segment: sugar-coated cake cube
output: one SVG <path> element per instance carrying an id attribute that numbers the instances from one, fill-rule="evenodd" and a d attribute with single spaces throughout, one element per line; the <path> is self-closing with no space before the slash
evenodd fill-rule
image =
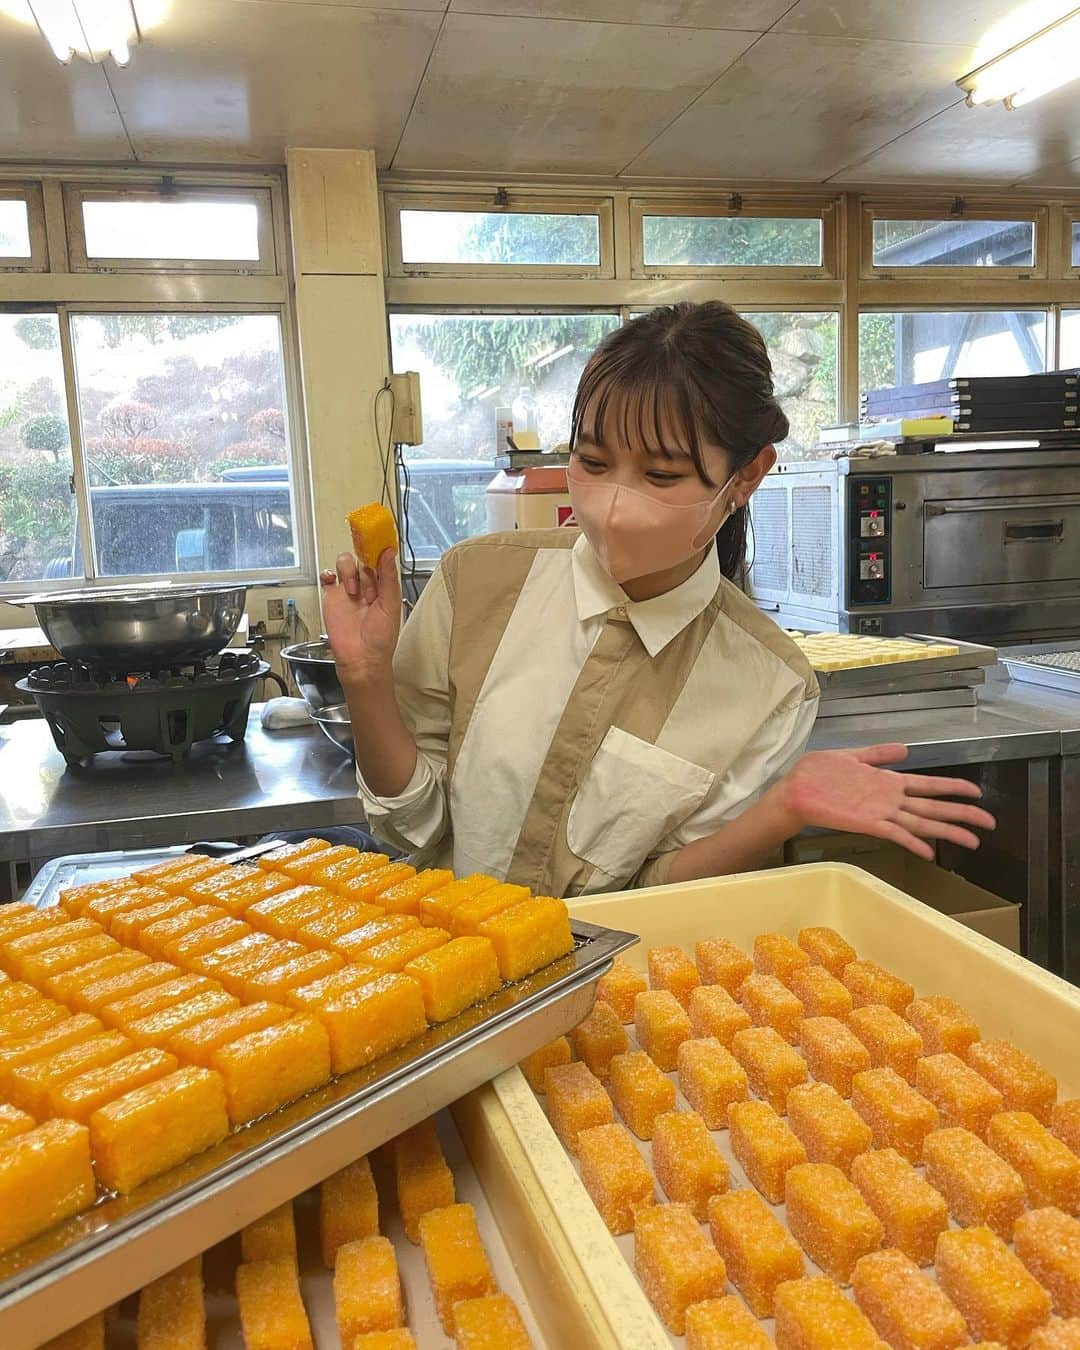
<path id="1" fill-rule="evenodd" d="M 4 945 L 12 939 L 22 934 L 58 925 L 67 921 L 67 915 L 58 909 L 39 909 L 25 902 L 14 902 L 0 906 L 0 945 Z M 120 895 L 121 902 L 125 899 L 126 895 Z"/>
<path id="2" fill-rule="evenodd" d="M 35 1128 L 36 1122 L 30 1114 L 7 1104 L 0 1103 L 0 1143 L 4 1142 L 14 1136 Z"/>
<path id="3" fill-rule="evenodd" d="M 396 555 L 399 546 L 398 532 L 394 515 L 386 505 L 376 502 L 369 502 L 349 512 L 346 519 L 351 533 L 353 553 L 365 568 L 377 570 L 381 557 L 388 551 Z"/>
<path id="4" fill-rule="evenodd" d="M 1050 1316 L 1051 1298 L 996 1233 L 984 1225 L 944 1232 L 938 1242 L 935 1265 L 939 1283 L 963 1315 L 972 1335 L 1001 1342 L 1010 1348 L 1022 1345 L 1031 1332 Z"/>
<path id="5" fill-rule="evenodd" d="M 1072 1215 L 1080 1212 L 1080 1159 L 1028 1111 L 1004 1111 L 992 1118 L 987 1129 L 986 1143 L 1021 1175 L 1026 1188 L 1029 1202 L 1033 1208 L 1053 1205 Z"/>
<path id="6" fill-rule="evenodd" d="M 404 971 L 411 961 L 448 943 L 451 935 L 444 930 L 431 927 L 420 927 L 390 937 L 366 947 L 356 956 L 359 962 L 389 972 Z"/>
<path id="7" fill-rule="evenodd" d="M 752 1027 L 735 1034 L 730 1050 L 746 1072 L 753 1093 L 765 1100 L 779 1114 L 785 1114 L 788 1092 L 794 1087 L 808 1080 L 807 1063 L 773 1027 Z"/>
<path id="8" fill-rule="evenodd" d="M 486 999 L 500 987 L 502 981 L 493 945 L 486 937 L 473 936 L 455 938 L 417 957 L 406 965 L 405 972 L 420 983 L 427 1019 L 432 1022 L 445 1021 L 467 1008 Z"/>
<path id="9" fill-rule="evenodd" d="M 564 901 L 551 897 L 536 897 L 510 907 L 478 925 L 478 934 L 493 941 L 502 979 L 512 981 L 521 979 L 572 951 L 574 943 L 570 928 L 568 911 Z"/>
<path id="10" fill-rule="evenodd" d="M 726 1277 L 723 1260 L 710 1241 L 706 1238 L 688 1206 L 681 1204 L 662 1204 L 642 1207 L 636 1211 L 634 1226 L 634 1269 L 646 1293 L 667 1329 L 675 1335 L 684 1335 L 687 1311 L 694 1303 L 723 1295 Z"/>
<path id="11" fill-rule="evenodd" d="M 254 1000 L 266 1000 L 270 1002 L 285 1002 L 290 991 L 316 982 L 342 969 L 345 961 L 338 953 L 322 950 L 315 950 L 286 960 L 278 964 L 263 968 L 251 975 L 246 982 L 245 997 Z"/>
<path id="12" fill-rule="evenodd" d="M 867 1005 L 854 1010 L 848 1017 L 848 1026 L 869 1052 L 871 1067 L 892 1069 L 911 1084 L 915 1083 L 918 1061 L 925 1051 L 920 1033 L 893 1010 L 883 1005 Z"/>
<path id="13" fill-rule="evenodd" d="M 473 1207 L 468 1204 L 456 1204 L 428 1212 L 419 1219 L 420 1239 L 437 1312 L 444 1329 L 449 1336 L 453 1331 L 453 1307 L 460 1300 L 482 1297 L 496 1292 L 495 1280 L 478 1231 Z"/>
<path id="14" fill-rule="evenodd" d="M 242 1261 L 247 1262 L 268 1260 L 297 1259 L 297 1243 L 293 1203 L 290 1199 L 244 1227 L 240 1232 Z"/>
<path id="15" fill-rule="evenodd" d="M 614 1010 L 608 1004 L 597 1000 L 590 1014 L 570 1032 L 569 1037 L 575 1056 L 587 1065 L 598 1078 L 607 1079 L 611 1060 L 615 1055 L 624 1053 L 628 1047 L 628 1039 L 622 1024 Z"/>
<path id="16" fill-rule="evenodd" d="M 529 898 L 530 894 L 528 887 L 503 883 L 469 897 L 453 908 L 451 915 L 451 931 L 454 936 L 476 936 L 480 930 L 480 924 Z"/>
<path id="17" fill-rule="evenodd" d="M 679 1045 L 690 1036 L 690 1020 L 685 1010 L 673 994 L 667 990 L 649 990 L 636 996 L 634 1022 L 637 1042 L 664 1073 L 675 1070 Z"/>
<path id="18" fill-rule="evenodd" d="M 1080 1221 L 1056 1207 L 1048 1206 L 1024 1212 L 1017 1221 L 1013 1233 L 1013 1242 L 1016 1253 L 1032 1275 L 1050 1292 L 1055 1310 L 1062 1318 L 1080 1318 Z"/>
<path id="19" fill-rule="evenodd" d="M 788 1281 L 778 1286 L 775 1299 L 775 1339 L 778 1350 L 865 1350 L 887 1350 L 874 1329 L 855 1303 L 846 1297 L 834 1281 L 826 1276 Z"/>
<path id="20" fill-rule="evenodd" d="M 870 1149 L 873 1141 L 871 1128 L 834 1089 L 825 1083 L 815 1082 L 794 1087 L 788 1094 L 787 1109 L 789 1125 L 806 1150 L 809 1162 L 831 1164 L 847 1174 L 855 1158 Z"/>
<path id="21" fill-rule="evenodd" d="M 309 1000 L 309 991 L 318 989 L 325 981 L 291 991 L 287 996 L 289 1002 L 302 1011 L 311 1011 L 323 1024 L 329 1034 L 332 1070 L 337 1075 L 370 1063 L 382 1055 L 416 1038 L 426 1029 L 423 998 L 419 984 L 407 976 L 399 974 L 379 974 L 374 978 L 335 993 L 317 994 Z"/>
<path id="22" fill-rule="evenodd" d="M 221 1141 L 229 1131 L 224 1088 L 220 1075 L 200 1068 L 185 1068 L 130 1092 L 94 1112 L 89 1125 L 95 1174 L 104 1187 L 126 1193 L 146 1179 L 165 1171 Z"/>
<path id="23" fill-rule="evenodd" d="M 700 983 L 700 977 L 694 961 L 676 945 L 650 948 L 647 955 L 649 982 L 651 989 L 669 990 L 685 1009 L 688 1005 L 690 994 Z"/>
<path id="24" fill-rule="evenodd" d="M 255 1002 L 218 1014 L 177 1031 L 168 1039 L 167 1048 L 186 1063 L 209 1067 L 214 1053 L 218 1048 L 247 1034 L 284 1021 L 290 1014 L 281 1004 L 266 1002 Z"/>
<path id="25" fill-rule="evenodd" d="M 653 1205 L 655 1196 L 652 1172 L 625 1127 L 616 1123 L 583 1129 L 578 1136 L 578 1158 L 582 1182 L 610 1232 L 615 1235 L 632 1232 L 635 1210 L 639 1205 Z"/>
<path id="26" fill-rule="evenodd" d="M 841 979 L 852 994 L 856 1008 L 876 1004 L 883 1004 L 901 1016 L 916 996 L 912 986 L 874 962 L 866 960 L 856 960 L 849 963 L 841 973 Z"/>
<path id="27" fill-rule="evenodd" d="M 245 1263 L 238 1266 L 236 1272 L 236 1293 L 245 1350 L 314 1350 L 310 1327 L 301 1295 L 296 1264 L 288 1259 Z"/>
<path id="28" fill-rule="evenodd" d="M 100 1312 L 86 1319 L 39 1346 L 37 1350 L 105 1350 L 105 1335 L 106 1329 L 104 1312 Z M 141 1341 L 137 1350 L 143 1350 Z"/>
<path id="29" fill-rule="evenodd" d="M 548 1068 L 571 1062 L 573 1057 L 569 1041 L 565 1036 L 560 1036 L 525 1057 L 518 1065 L 535 1093 L 544 1093 L 544 1071 Z"/>
<path id="30" fill-rule="evenodd" d="M 349 1350 L 417 1350 L 416 1342 L 411 1331 L 407 1328 L 398 1328 L 387 1331 L 367 1333 L 355 1338 Z"/>
<path id="31" fill-rule="evenodd" d="M 211 1056 L 211 1067 L 220 1074 L 225 1087 L 227 1107 L 231 1124 L 242 1125 L 297 1099 L 328 1080 L 331 1074 L 329 1038 L 322 1025 L 314 1017 L 299 1015 L 241 1036 L 218 1047 Z"/>
<path id="32" fill-rule="evenodd" d="M 783 1281 L 801 1278 L 805 1271 L 802 1251 L 791 1235 L 772 1213 L 755 1191 L 738 1190 L 712 1196 L 708 1204 L 708 1220 L 713 1241 L 724 1260 L 728 1277 L 743 1296 L 755 1316 L 763 1318 L 772 1316 L 776 1289 Z"/>
<path id="33" fill-rule="evenodd" d="M 651 1153 L 653 1170 L 662 1189 L 669 1200 L 687 1205 L 700 1223 L 706 1221 L 708 1200 L 713 1195 L 726 1190 L 729 1182 L 728 1167 L 705 1122 L 697 1112 L 671 1111 L 658 1116 L 654 1122 Z"/>
<path id="34" fill-rule="evenodd" d="M 813 1078 L 832 1087 L 844 1098 L 850 1097 L 854 1075 L 871 1068 L 870 1054 L 846 1024 L 834 1017 L 826 1016 L 805 1017 L 800 1025 L 800 1047 Z"/>
<path id="35" fill-rule="evenodd" d="M 88 901 L 95 899 L 124 894 L 137 887 L 138 883 L 129 876 L 124 876 L 101 881 L 85 883 L 72 887 L 67 887 L 60 890 L 58 900 L 59 907 L 69 916 L 76 917 L 82 913 Z M 30 910 L 33 906 L 27 905 L 25 909 Z"/>
<path id="36" fill-rule="evenodd" d="M 885 1246 L 900 1250 L 920 1267 L 932 1264 L 938 1236 L 948 1228 L 948 1210 L 945 1200 L 911 1163 L 893 1148 L 865 1152 L 854 1159 L 851 1168 L 851 1179 L 883 1225 Z"/>
<path id="37" fill-rule="evenodd" d="M 882 1225 L 856 1188 L 837 1167 L 826 1164 L 807 1163 L 790 1168 L 785 1179 L 785 1202 L 788 1227 L 808 1255 L 823 1271 L 842 1283 L 848 1283 L 855 1263 L 860 1257 L 880 1247 L 884 1234 Z"/>
<path id="38" fill-rule="evenodd" d="M 810 957 L 806 952 L 784 935 L 776 932 L 759 934 L 754 940 L 753 949 L 754 966 L 759 973 L 776 977 L 786 986 L 795 972 L 809 965 Z"/>
<path id="39" fill-rule="evenodd" d="M 807 953 L 814 964 L 823 967 L 836 978 L 840 978 L 846 966 L 857 959 L 857 952 L 843 937 L 832 928 L 824 926 L 802 928 L 798 934 L 797 941 L 799 947 Z"/>
<path id="40" fill-rule="evenodd" d="M 688 1006 L 692 1038 L 715 1038 L 729 1049 L 735 1033 L 752 1025 L 749 1014 L 727 991 L 722 985 L 700 985 L 692 991 Z"/>
<path id="41" fill-rule="evenodd" d="M 404 913 L 419 917 L 418 908 L 420 899 L 454 880 L 452 871 L 445 869 L 427 869 L 387 886 L 379 892 L 378 905 L 388 914 Z"/>
<path id="42" fill-rule="evenodd" d="M 88 1070 L 68 1080 L 51 1092 L 49 1105 L 53 1113 L 86 1125 L 95 1110 L 131 1090 L 158 1079 L 176 1070 L 179 1062 L 174 1055 L 152 1047 L 138 1050 L 109 1064 Z"/>
<path id="43" fill-rule="evenodd" d="M 637 994 L 647 990 L 648 984 L 646 977 L 627 963 L 622 957 L 616 956 L 610 971 L 600 978 L 597 985 L 597 1001 L 610 1004 L 622 1024 L 632 1023 L 634 1018 L 634 1002 Z"/>
<path id="44" fill-rule="evenodd" d="M 951 1350 L 968 1344 L 967 1329 L 963 1316 L 938 1285 L 921 1273 L 917 1265 L 898 1249 L 888 1249 L 867 1254 L 857 1262 L 852 1273 L 852 1287 L 858 1305 L 879 1334 L 894 1350 Z"/>
<path id="45" fill-rule="evenodd" d="M 791 991 L 802 1004 L 804 1017 L 813 1018 L 825 1016 L 837 1019 L 844 1019 L 852 1012 L 853 1002 L 850 991 L 834 976 L 822 966 L 808 965 L 792 972 L 787 983 Z"/>
<path id="46" fill-rule="evenodd" d="M 925 1140 L 923 1155 L 927 1179 L 944 1197 L 954 1218 L 963 1226 L 985 1224 L 1008 1241 L 1016 1221 L 1025 1208 L 1025 1188 L 1021 1176 L 973 1133 L 958 1127 L 935 1130 Z"/>
<path id="47" fill-rule="evenodd" d="M 581 1130 L 598 1125 L 611 1123 L 613 1119 L 612 1102 L 599 1080 L 583 1063 L 576 1062 L 549 1068 L 545 1072 L 545 1090 L 549 1120 L 553 1128 L 569 1152 L 575 1154 L 577 1150 L 577 1137 Z"/>
<path id="48" fill-rule="evenodd" d="M 1038 1328 L 1025 1343 L 1025 1350 L 1080 1350 L 1080 1318 L 1064 1319 L 1053 1317 Z"/>
<path id="49" fill-rule="evenodd" d="M 720 1298 L 704 1300 L 688 1308 L 686 1315 L 686 1350 L 770 1350 L 775 1345 L 737 1296 L 730 1295 Z"/>
<path id="50" fill-rule="evenodd" d="M 455 1350 L 530 1350 L 532 1343 L 516 1306 L 507 1294 L 495 1294 L 480 1298 L 464 1300 L 455 1305 L 453 1312 Z"/>
<path id="51" fill-rule="evenodd" d="M 730 940 L 723 938 L 712 938 L 699 941 L 695 944 L 695 960 L 703 985 L 719 985 L 734 997 L 742 984 L 754 969 L 753 961 L 748 954 Z"/>
<path id="52" fill-rule="evenodd" d="M 921 1058 L 917 1064 L 915 1085 L 918 1091 L 935 1105 L 944 1125 L 965 1128 L 983 1138 L 991 1117 L 1002 1109 L 1003 1099 L 1000 1092 L 955 1055 L 945 1053 Z"/>
<path id="53" fill-rule="evenodd" d="M 44 925 L 12 937 L 0 937 L 0 967 L 13 979 L 24 978 L 25 963 L 53 948 L 62 947 L 66 948 L 73 943 L 103 935 L 101 924 L 90 918 L 82 918 L 71 920 L 62 917 L 58 922 Z"/>
<path id="54" fill-rule="evenodd" d="M 333 1282 L 336 1316 L 342 1346 L 350 1345 L 356 1336 L 372 1331 L 392 1329 L 401 1326 L 405 1318 L 401 1287 L 393 1244 L 381 1235 L 372 1235 L 339 1247 L 336 1257 Z"/>
<path id="55" fill-rule="evenodd" d="M 772 1204 L 781 1204 L 784 1199 L 786 1174 L 792 1167 L 807 1162 L 805 1149 L 786 1123 L 767 1103 L 759 1101 L 733 1103 L 729 1110 L 729 1131 L 732 1151 L 751 1183 Z"/>
<path id="56" fill-rule="evenodd" d="M 197 1257 L 144 1286 L 139 1293 L 136 1336 L 138 1350 L 199 1350 L 206 1345 L 206 1318 L 201 1259 Z"/>
<path id="57" fill-rule="evenodd" d="M 1080 1097 L 1056 1104 L 1051 1111 L 1050 1126 L 1054 1134 L 1070 1147 L 1074 1153 L 1080 1154 Z"/>
<path id="58" fill-rule="evenodd" d="M 379 1232 L 378 1197 L 369 1160 L 365 1155 L 328 1177 L 321 1183 L 319 1194 L 319 1227 L 322 1258 L 327 1267 L 333 1267 L 339 1249 L 345 1245 L 375 1235 Z"/>
<path id="59" fill-rule="evenodd" d="M 0 1252 L 5 1252 L 93 1204 L 95 1196 L 94 1176 L 91 1167 L 89 1138 L 86 1128 L 73 1122 L 57 1119 L 16 1135 L 0 1145 Z"/>
<path id="60" fill-rule="evenodd" d="M 798 1044 L 799 1027 L 804 1011 L 801 1001 L 775 976 L 755 973 L 745 980 L 738 994 L 739 1001 L 749 1014 L 753 1025 L 773 1027 L 789 1044 Z"/>
<path id="61" fill-rule="evenodd" d="M 423 923 L 450 929 L 454 909 L 465 901 L 492 889 L 500 884 L 497 879 L 481 873 L 473 873 L 427 893 L 419 902 L 417 913 Z"/>
<path id="62" fill-rule="evenodd" d="M 5 1093 L 11 1104 L 29 1112 L 40 1120 L 56 1114 L 51 1105 L 53 1092 L 73 1077 L 92 1068 L 110 1064 L 131 1052 L 135 1046 L 119 1032 L 106 1032 L 87 1040 L 77 1043 L 44 1059 L 36 1060 L 9 1070 L 3 1076 Z"/>
<path id="63" fill-rule="evenodd" d="M 967 1049 L 967 1064 L 1001 1093 L 1005 1109 L 1012 1111 L 1027 1111 L 1047 1126 L 1057 1097 L 1057 1080 L 1042 1065 L 1007 1041 L 999 1039 L 972 1043 Z"/>
<path id="64" fill-rule="evenodd" d="M 676 1102 L 676 1087 L 650 1057 L 642 1051 L 630 1051 L 612 1058 L 609 1067 L 609 1085 L 615 1107 L 632 1132 L 642 1140 L 651 1139 L 655 1118 L 663 1112 L 673 1110 Z"/>
<path id="65" fill-rule="evenodd" d="M 920 1161 L 925 1137 L 938 1127 L 939 1119 L 936 1107 L 912 1087 L 891 1068 L 874 1068 L 855 1075 L 852 1081 L 851 1105 L 871 1128 L 875 1147 L 879 1149 L 894 1148 L 912 1163 Z"/>
<path id="66" fill-rule="evenodd" d="M 693 1109 L 701 1115 L 710 1130 L 726 1129 L 728 1108 L 732 1102 L 746 1099 L 748 1095 L 748 1081 L 745 1072 L 733 1056 L 717 1039 L 706 1038 L 686 1040 L 678 1047 L 677 1064 L 680 1090 Z"/>
<path id="67" fill-rule="evenodd" d="M 980 1038 L 979 1028 L 970 1014 L 954 1000 L 946 996 L 932 995 L 914 999 L 905 1014 L 906 1020 L 920 1033 L 926 1054 L 952 1053 L 964 1059 L 969 1047 Z"/>
<path id="68" fill-rule="evenodd" d="M 456 1199 L 454 1178 L 442 1152 L 435 1121 L 432 1117 L 398 1136 L 393 1142 L 392 1160 L 398 1206 L 408 1240 L 415 1244 L 419 1242 L 419 1222 L 422 1215 L 432 1210 L 445 1208 L 454 1204 Z"/>

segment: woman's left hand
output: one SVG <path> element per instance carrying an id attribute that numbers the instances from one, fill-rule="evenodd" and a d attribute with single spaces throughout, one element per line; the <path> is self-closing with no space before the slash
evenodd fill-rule
<path id="1" fill-rule="evenodd" d="M 895 772 L 883 766 L 900 763 L 908 757 L 905 745 L 883 744 L 850 751 L 821 751 L 809 753 L 776 785 L 783 797 L 784 807 L 802 827 L 814 826 L 873 836 L 891 841 L 930 861 L 934 856 L 932 841 L 947 841 L 969 849 L 977 849 L 980 841 L 974 830 L 993 830 L 997 824 L 992 814 L 969 802 L 982 796 L 978 786 L 965 780 Z"/>

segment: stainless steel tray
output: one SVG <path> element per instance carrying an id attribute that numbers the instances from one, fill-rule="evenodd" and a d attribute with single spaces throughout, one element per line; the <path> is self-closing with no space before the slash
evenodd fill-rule
<path id="1" fill-rule="evenodd" d="M 836 697 L 820 700 L 818 718 L 913 711 L 969 706 L 975 706 L 977 701 L 976 690 L 970 686 L 944 689 L 928 689 L 916 691 L 878 691 L 863 693 L 855 692 L 849 697 Z"/>
<path id="2" fill-rule="evenodd" d="M 596 981 L 610 968 L 615 954 L 638 942 L 635 935 L 574 920 L 575 951 L 541 972 L 503 991 L 374 1064 L 341 1077 L 290 1106 L 231 1134 L 221 1145 L 137 1189 L 131 1196 L 102 1199 L 90 1210 L 0 1257 L 0 1320 L 3 1350 L 28 1350 L 104 1306 L 111 1304 L 483 1083 L 575 1025 L 592 1007 Z M 26 897 L 40 906 L 55 903 L 59 890 L 75 881 L 121 873 L 183 850 L 63 857 L 47 865 L 34 880 Z M 272 844 L 230 855 L 237 859 L 251 856 Z"/>
<path id="3" fill-rule="evenodd" d="M 1066 652 L 1061 654 L 1077 657 L 1078 669 L 1072 670 L 1064 667 L 1045 664 L 1045 657 L 1059 654 L 1053 652 L 1021 656 L 1015 652 L 999 658 L 1007 669 L 1011 679 L 1074 694 L 1080 693 L 1080 653 Z"/>
<path id="4" fill-rule="evenodd" d="M 922 680 L 938 674 L 994 665 L 998 658 L 996 648 L 943 637 L 918 634 L 904 634 L 908 640 L 954 646 L 960 649 L 957 656 L 924 659 L 844 670 L 815 672 L 823 692 L 841 690 L 846 693 L 857 688 L 880 691 L 887 687 L 898 690 L 912 687 L 926 687 Z M 920 680 L 919 686 L 912 686 L 905 683 L 910 677 Z"/>

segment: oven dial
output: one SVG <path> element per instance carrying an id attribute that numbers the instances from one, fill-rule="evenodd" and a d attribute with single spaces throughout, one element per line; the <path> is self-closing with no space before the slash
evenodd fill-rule
<path id="1" fill-rule="evenodd" d="M 859 515 L 860 537 L 866 538 L 877 537 L 885 537 L 885 519 L 884 514 L 872 513 Z"/>
<path id="2" fill-rule="evenodd" d="M 883 559 L 878 557 L 867 557 L 859 560 L 859 574 L 860 580 L 882 580 L 885 575 L 885 564 Z"/>

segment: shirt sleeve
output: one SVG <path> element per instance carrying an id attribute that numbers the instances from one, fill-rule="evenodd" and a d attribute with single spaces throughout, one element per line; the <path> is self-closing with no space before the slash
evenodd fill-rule
<path id="1" fill-rule="evenodd" d="M 414 737 L 418 753 L 414 774 L 402 792 L 391 797 L 374 794 L 357 770 L 358 789 L 372 833 L 385 842 L 414 856 L 420 861 L 442 841 L 450 827 L 446 780 L 450 713 L 448 668 L 453 609 L 441 566 L 433 574 L 402 629 L 394 659 L 395 692 L 402 718 Z"/>

